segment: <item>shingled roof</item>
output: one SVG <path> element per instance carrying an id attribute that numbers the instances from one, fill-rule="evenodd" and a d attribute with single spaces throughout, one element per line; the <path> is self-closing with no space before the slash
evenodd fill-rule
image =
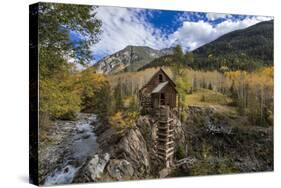
<path id="1" fill-rule="evenodd" d="M 162 68 L 161 68 L 156 72 L 154 74 L 150 79 L 140 90 L 141 91 L 154 79 L 158 72 L 162 72 L 166 77 L 166 79 L 167 77 L 170 82 L 172 86 L 173 85 L 174 88 L 176 85 L 173 81 L 171 78 L 170 80 L 170 78 Z"/>
<path id="2" fill-rule="evenodd" d="M 159 93 L 165 86 L 169 84 L 169 82 L 167 81 L 162 83 L 161 83 L 156 86 L 153 90 L 152 93 Z"/>

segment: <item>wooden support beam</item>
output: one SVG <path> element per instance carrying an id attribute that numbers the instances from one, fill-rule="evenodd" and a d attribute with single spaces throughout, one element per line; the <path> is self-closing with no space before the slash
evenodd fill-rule
<path id="1" fill-rule="evenodd" d="M 164 133 L 160 132 L 157 132 L 157 135 L 162 136 L 168 137 L 172 137 L 173 135 L 174 134 L 170 134 L 167 132 L 162 132 Z"/>

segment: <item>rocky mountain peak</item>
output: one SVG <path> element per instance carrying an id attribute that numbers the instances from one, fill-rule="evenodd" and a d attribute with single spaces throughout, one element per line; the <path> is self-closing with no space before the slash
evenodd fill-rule
<path id="1" fill-rule="evenodd" d="M 172 48 L 168 48 L 160 50 L 155 49 L 145 46 L 136 46 L 128 45 L 123 49 L 111 55 L 107 56 L 101 60 L 97 62 L 94 66 L 97 68 L 97 72 L 105 74 L 112 74 L 124 71 L 135 71 L 154 60 L 154 59 L 173 53 Z"/>

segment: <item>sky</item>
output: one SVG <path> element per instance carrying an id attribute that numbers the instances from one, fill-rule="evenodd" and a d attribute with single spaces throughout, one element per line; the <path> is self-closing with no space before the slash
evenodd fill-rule
<path id="1" fill-rule="evenodd" d="M 102 6 L 94 10 L 97 14 L 96 15 L 102 22 L 102 32 L 100 36 L 100 41 L 96 44 L 92 46 L 93 59 L 93 63 L 124 48 L 128 45 L 147 46 L 156 49 L 160 49 L 172 47 L 177 45 L 181 45 L 184 51 L 191 51 L 203 45 L 216 39 L 226 33 L 236 30 L 245 28 L 260 22 L 273 19 L 272 17 L 260 16 L 240 15 L 216 13 L 188 12 L 180 11 L 174 11 L 147 9 L 126 8 Z M 74 34 L 71 38 L 75 38 Z"/>

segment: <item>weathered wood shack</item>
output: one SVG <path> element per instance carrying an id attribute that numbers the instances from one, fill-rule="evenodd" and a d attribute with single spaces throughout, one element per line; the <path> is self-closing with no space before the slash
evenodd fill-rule
<path id="1" fill-rule="evenodd" d="M 143 111 L 150 112 L 155 109 L 159 109 L 160 106 L 169 106 L 170 110 L 176 108 L 177 104 L 177 94 L 176 85 L 169 77 L 164 71 L 161 67 L 152 77 L 139 91 L 140 103 Z"/>

